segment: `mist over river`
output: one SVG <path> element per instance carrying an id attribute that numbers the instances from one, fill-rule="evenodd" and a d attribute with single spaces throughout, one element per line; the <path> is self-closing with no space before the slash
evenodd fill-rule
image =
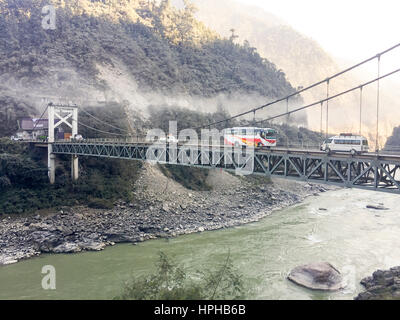
<path id="1" fill-rule="evenodd" d="M 385 269 L 400 265 L 400 196 L 375 192 L 343 189 L 329 192 L 307 198 L 302 204 L 275 212 L 258 222 L 230 229 L 187 235 L 176 238 L 147 241 L 138 245 L 126 244 L 109 247 L 100 252 L 87 252 L 69 255 L 44 255 L 12 265 L 0 266 L 0 299 L 111 299 L 119 293 L 124 281 L 129 279 L 131 275 L 144 275 L 153 270 L 160 249 L 189 270 L 204 269 L 223 262 L 229 251 L 236 267 L 240 270 L 244 277 L 246 288 L 246 299 L 353 299 L 363 288 L 359 283 L 362 278 L 369 276 L 377 269 Z M 325 260 L 339 269 L 344 276 L 346 287 L 342 291 L 325 293 L 308 290 L 297 286 L 285 279 L 290 270 L 298 265 Z M 53 265 L 56 269 L 57 290 L 44 291 L 41 286 L 42 278 L 41 270 L 44 265 Z M 381 211 L 365 208 L 369 204 L 378 204 L 383 203 L 389 210 Z"/>

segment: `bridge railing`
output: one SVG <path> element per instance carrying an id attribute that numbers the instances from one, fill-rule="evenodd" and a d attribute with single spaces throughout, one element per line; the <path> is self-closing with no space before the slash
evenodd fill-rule
<path id="1" fill-rule="evenodd" d="M 388 145 L 387 145 L 380 151 L 384 153 L 395 154 L 400 154 L 400 146 Z"/>
<path id="2" fill-rule="evenodd" d="M 61 139 L 54 141 L 57 143 L 70 143 L 77 144 L 75 143 L 85 144 L 89 143 L 104 144 L 146 144 L 151 143 L 139 137 L 128 137 L 120 139 L 107 138 L 85 139 L 80 140 L 72 139 Z M 320 151 L 320 144 L 316 144 L 312 142 L 300 141 L 301 142 L 282 143 L 278 143 L 276 148 L 281 149 L 316 151 Z M 400 155 L 400 146 L 392 145 L 386 145 L 385 147 L 377 151 L 378 154 L 386 154 Z M 49 143 L 45 140 L 32 139 L 28 140 L 23 140 L 18 142 L 31 143 Z M 200 142 L 198 146 L 205 145 Z M 224 146 L 223 142 L 218 146 Z M 373 154 L 375 150 L 370 150 Z"/>

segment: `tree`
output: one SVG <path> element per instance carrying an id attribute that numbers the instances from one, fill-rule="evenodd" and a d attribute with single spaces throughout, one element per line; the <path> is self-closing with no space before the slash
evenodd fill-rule
<path id="1" fill-rule="evenodd" d="M 121 294 L 114 299 L 119 300 L 215 300 L 226 300 L 241 299 L 243 292 L 243 283 L 242 276 L 234 267 L 229 253 L 224 263 L 218 266 L 216 270 L 197 271 L 197 278 L 201 280 L 193 281 L 194 277 L 190 277 L 184 268 L 174 263 L 162 251 L 160 254 L 156 272 L 143 278 L 139 276 L 126 283 L 124 288 Z"/>
<path id="2" fill-rule="evenodd" d="M 234 40 L 240 37 L 236 35 L 235 32 L 236 31 L 233 27 L 231 30 L 230 28 L 231 34 L 231 35 L 229 39 L 232 43 L 233 42 L 236 41 Z"/>

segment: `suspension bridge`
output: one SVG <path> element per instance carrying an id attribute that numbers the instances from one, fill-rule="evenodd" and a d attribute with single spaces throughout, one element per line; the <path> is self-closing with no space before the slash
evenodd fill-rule
<path id="1" fill-rule="evenodd" d="M 301 147 L 272 148 L 242 147 L 238 148 L 221 144 L 213 145 L 209 143 L 151 143 L 147 140 L 134 139 L 128 130 L 114 126 L 92 115 L 83 109 L 79 109 L 103 125 L 101 130 L 78 121 L 78 106 L 48 104 L 47 110 L 49 117 L 49 138 L 44 144 L 48 149 L 48 165 L 50 182 L 55 183 L 55 155 L 72 155 L 72 177 L 75 181 L 79 175 L 78 156 L 85 156 L 143 161 L 150 161 L 154 163 L 186 166 L 233 171 L 240 174 L 252 174 L 334 185 L 349 188 L 356 188 L 400 194 L 400 153 L 393 150 L 379 150 L 380 85 L 380 81 L 400 72 L 400 68 L 381 75 L 381 61 L 383 56 L 400 47 L 400 43 L 391 48 L 310 86 L 301 89 L 289 95 L 239 114 L 192 129 L 197 130 L 215 127 L 240 117 L 252 115 L 254 125 L 288 116 L 315 106 L 320 106 L 321 117 L 320 124 L 322 134 L 322 112 L 325 107 L 325 134 L 328 139 L 329 111 L 329 102 L 352 92 L 360 91 L 360 105 L 354 107 L 359 108 L 361 129 L 362 107 L 362 95 L 363 89 L 374 84 L 377 86 L 376 112 L 376 151 L 361 154 L 339 153 L 329 153 L 321 151 L 317 148 L 313 149 Z M 330 96 L 330 81 L 375 60 L 377 64 L 377 74 L 374 78 Z M 88 129 L 116 137 L 114 139 L 85 139 L 81 141 L 69 140 L 55 140 L 54 129 L 63 123 L 70 127 L 74 137 L 78 132 L 78 124 Z M 326 98 L 291 110 L 288 105 L 290 100 L 311 89 L 326 84 Z M 260 120 L 256 120 L 256 113 L 282 102 L 286 102 L 286 111 Z M 107 127 L 119 130 L 122 133 L 109 132 L 105 131 Z"/>

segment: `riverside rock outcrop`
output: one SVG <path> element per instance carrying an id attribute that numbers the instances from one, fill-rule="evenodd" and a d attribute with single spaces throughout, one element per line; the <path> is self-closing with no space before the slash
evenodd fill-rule
<path id="1" fill-rule="evenodd" d="M 400 300 L 400 266 L 394 267 L 389 270 L 379 270 L 375 271 L 371 277 L 367 277 L 361 280 L 361 284 L 365 287 L 366 290 L 358 295 L 354 300 Z"/>

